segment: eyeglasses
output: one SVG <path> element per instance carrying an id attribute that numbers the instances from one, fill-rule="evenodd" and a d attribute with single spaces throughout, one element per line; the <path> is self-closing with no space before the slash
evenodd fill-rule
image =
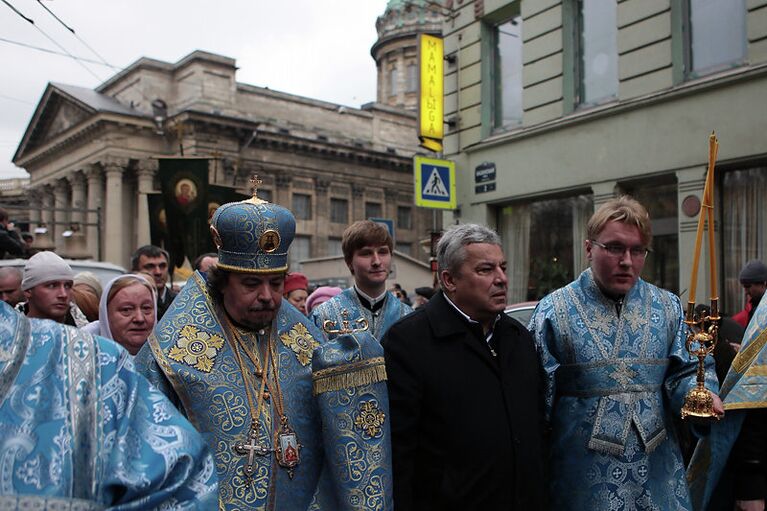
<path id="1" fill-rule="evenodd" d="M 605 244 L 601 243 L 595 240 L 590 240 L 591 243 L 603 249 L 610 255 L 614 257 L 622 257 L 626 252 L 628 250 L 632 258 L 636 258 L 641 259 L 646 257 L 651 250 L 649 248 L 642 246 L 636 246 L 628 247 L 622 244 L 613 244 L 615 243 Z"/>

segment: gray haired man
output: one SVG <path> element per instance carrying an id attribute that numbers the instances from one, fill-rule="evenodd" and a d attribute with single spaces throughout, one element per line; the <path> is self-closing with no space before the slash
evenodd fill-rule
<path id="1" fill-rule="evenodd" d="M 430 301 L 393 325 L 383 338 L 390 403 L 394 480 L 394 496 L 398 511 L 422 510 L 497 509 L 544 509 L 541 373 L 532 338 L 524 326 L 504 314 L 507 292 L 506 262 L 498 235 L 487 227 L 471 224 L 452 227 L 444 233 L 437 247 L 440 290 Z"/>

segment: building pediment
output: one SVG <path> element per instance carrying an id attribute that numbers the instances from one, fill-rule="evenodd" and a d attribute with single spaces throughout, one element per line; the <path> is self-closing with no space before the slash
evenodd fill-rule
<path id="1" fill-rule="evenodd" d="M 100 113 L 106 112 L 134 116 L 142 116 L 132 108 L 119 103 L 116 99 L 86 88 L 59 84 L 49 83 L 24 134 L 13 160 L 15 162 L 63 134 L 74 131 Z"/>

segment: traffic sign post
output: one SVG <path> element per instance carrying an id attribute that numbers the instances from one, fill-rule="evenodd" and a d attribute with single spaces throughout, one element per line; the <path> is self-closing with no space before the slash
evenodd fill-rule
<path id="1" fill-rule="evenodd" d="M 455 186 L 455 165 L 453 161 L 430 158 L 415 155 L 414 160 L 415 202 L 417 206 L 438 209 L 456 209 L 457 201 Z"/>

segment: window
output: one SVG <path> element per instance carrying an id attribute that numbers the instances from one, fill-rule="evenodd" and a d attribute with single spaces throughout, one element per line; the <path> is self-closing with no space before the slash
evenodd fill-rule
<path id="1" fill-rule="evenodd" d="M 593 199 L 591 195 L 579 195 L 570 197 L 545 199 L 533 202 L 511 204 L 500 209 L 498 217 L 499 233 L 502 237 L 504 252 L 508 260 L 507 272 L 510 302 L 540 299 L 550 292 L 569 283 L 588 266 L 583 247 L 587 222 L 593 211 Z"/>
<path id="2" fill-rule="evenodd" d="M 372 218 L 382 218 L 382 207 L 380 203 L 370 202 L 365 202 L 365 218 L 369 219 Z"/>
<path id="3" fill-rule="evenodd" d="M 412 229 L 412 208 L 405 206 L 399 206 L 397 210 L 397 227 L 400 229 Z"/>
<path id="4" fill-rule="evenodd" d="M 406 92 L 416 92 L 418 87 L 418 67 L 414 64 L 410 64 L 407 68 L 407 83 Z"/>
<path id="5" fill-rule="evenodd" d="M 747 50 L 746 33 L 746 13 L 745 0 L 733 0 L 724 2 L 720 0 L 688 0 L 686 17 L 687 23 L 686 32 L 688 39 L 686 68 L 688 76 L 692 77 L 706 74 L 740 64 L 745 59 Z"/>
<path id="6" fill-rule="evenodd" d="M 289 251 L 289 265 L 291 271 L 298 271 L 302 268 L 300 262 L 309 259 L 311 256 L 311 238 L 308 236 L 297 235 L 294 239 Z"/>
<path id="7" fill-rule="evenodd" d="M 390 84 L 389 93 L 390 96 L 397 96 L 397 80 L 398 76 L 396 67 L 392 67 L 390 71 L 389 78 L 389 86 Z"/>
<path id="8" fill-rule="evenodd" d="M 342 247 L 342 238 L 329 238 L 327 248 L 328 246 L 328 251 L 327 256 L 335 256 L 343 254 Z"/>
<path id="9" fill-rule="evenodd" d="M 523 111 L 522 104 L 522 17 L 518 15 L 493 27 L 493 53 L 492 58 L 493 90 L 493 127 L 497 129 L 509 128 L 521 123 Z"/>
<path id="10" fill-rule="evenodd" d="M 623 191 L 631 195 L 647 209 L 651 220 L 651 228 L 653 236 L 652 245 L 653 251 L 647 255 L 641 276 L 644 280 L 657 286 L 668 290 L 675 294 L 679 294 L 678 199 L 677 185 L 675 181 L 665 183 L 657 179 L 652 182 L 643 181 L 629 186 L 622 186 Z"/>
<path id="11" fill-rule="evenodd" d="M 297 220 L 309 220 L 312 218 L 311 201 L 311 196 L 302 194 L 293 194 L 293 198 L 292 205 L 293 203 L 292 211 Z"/>
<path id="12" fill-rule="evenodd" d="M 336 198 L 332 198 L 330 203 L 331 207 L 331 222 L 335 223 L 348 224 L 348 200 Z"/>
<path id="13" fill-rule="evenodd" d="M 577 30 L 578 56 L 575 64 L 577 84 L 576 103 L 580 105 L 594 105 L 616 97 L 618 93 L 617 19 L 617 5 L 615 0 L 578 0 Z"/>
<path id="14" fill-rule="evenodd" d="M 396 250 L 409 256 L 412 256 L 412 243 L 407 242 L 398 242 L 396 245 Z"/>
<path id="15" fill-rule="evenodd" d="M 257 197 L 268 202 L 272 202 L 272 190 L 263 189 L 259 188 L 257 191 Z"/>
<path id="16" fill-rule="evenodd" d="M 750 168 L 744 168 L 723 173 L 721 181 L 721 197 L 715 197 L 716 210 L 721 205 L 722 244 L 716 249 L 721 249 L 722 261 L 723 301 L 721 309 L 730 315 L 738 312 L 745 306 L 744 291 L 739 279 L 739 273 L 747 261 L 754 259 L 767 261 L 767 218 L 767 209 L 763 205 L 764 198 L 767 194 L 767 164 Z"/>

